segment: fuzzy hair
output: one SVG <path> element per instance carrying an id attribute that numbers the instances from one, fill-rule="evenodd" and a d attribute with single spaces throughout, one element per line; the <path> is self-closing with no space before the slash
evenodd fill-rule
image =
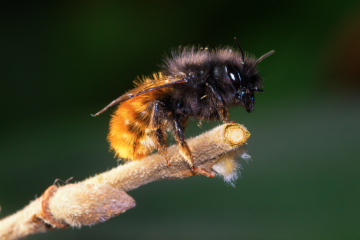
<path id="1" fill-rule="evenodd" d="M 210 50 L 206 48 L 197 47 L 193 46 L 189 46 L 181 47 L 171 50 L 171 56 L 166 56 L 163 61 L 162 72 L 167 75 L 178 75 L 183 73 L 188 74 L 196 72 L 206 71 L 210 67 L 217 64 L 232 64 L 235 66 L 246 75 L 253 76 L 257 74 L 256 63 L 257 59 L 252 56 L 247 56 L 245 53 L 244 60 L 244 65 L 242 62 L 241 53 L 229 46 L 215 48 L 214 50 Z M 260 85 L 261 78 L 256 84 L 256 85 Z"/>

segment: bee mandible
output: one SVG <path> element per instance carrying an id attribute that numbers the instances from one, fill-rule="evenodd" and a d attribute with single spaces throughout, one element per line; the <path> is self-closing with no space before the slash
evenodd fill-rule
<path id="1" fill-rule="evenodd" d="M 189 118 L 195 118 L 201 120 L 221 120 L 225 123 L 229 122 L 229 115 L 228 108 L 232 106 L 243 106 L 249 114 L 254 109 L 254 93 L 262 91 L 263 80 L 257 71 L 257 64 L 275 52 L 271 51 L 257 59 L 253 57 L 245 55 L 239 43 L 235 37 L 239 50 L 235 50 L 230 47 L 220 47 L 211 51 L 207 48 L 185 47 L 172 51 L 171 57 L 166 57 L 162 66 L 162 70 L 151 77 L 146 77 L 134 81 L 136 87 L 115 100 L 93 116 L 97 116 L 114 105 L 119 105 L 110 121 L 108 140 L 117 157 L 127 160 L 139 160 L 145 157 L 155 149 L 164 154 L 167 165 L 170 164 L 167 155 L 168 146 L 166 132 L 174 132 L 175 140 L 179 143 L 180 153 L 188 163 L 192 171 L 196 171 L 192 154 L 184 135 L 184 131 Z"/>

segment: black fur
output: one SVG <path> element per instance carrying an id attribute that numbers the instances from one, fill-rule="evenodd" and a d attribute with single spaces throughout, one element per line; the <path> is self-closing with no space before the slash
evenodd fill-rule
<path id="1" fill-rule="evenodd" d="M 165 95 L 157 101 L 161 102 L 163 114 L 161 114 L 163 118 L 171 122 L 175 116 L 182 118 L 212 119 L 228 121 L 227 112 L 227 108 L 231 106 L 244 106 L 249 113 L 253 110 L 254 100 L 254 92 L 261 91 L 262 79 L 257 73 L 256 64 L 256 59 L 251 57 L 245 57 L 242 64 L 241 54 L 229 47 L 216 49 L 212 51 L 205 49 L 198 49 L 194 47 L 186 47 L 172 52 L 172 56 L 165 59 L 162 72 L 166 75 L 178 75 L 185 74 L 186 83 L 175 85 L 172 88 L 171 94 Z M 236 77 L 239 72 L 240 78 Z"/>

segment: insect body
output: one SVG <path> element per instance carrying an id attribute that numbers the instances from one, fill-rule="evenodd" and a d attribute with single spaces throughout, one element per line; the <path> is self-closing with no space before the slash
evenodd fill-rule
<path id="1" fill-rule="evenodd" d="M 154 75 L 135 82 L 136 87 L 118 98 L 93 116 L 99 115 L 110 107 L 119 104 L 110 122 L 110 131 L 108 135 L 108 140 L 117 157 L 132 160 L 138 160 L 143 158 L 156 148 L 164 154 L 167 164 L 169 164 L 166 154 L 167 145 L 166 131 L 174 132 L 175 140 L 180 144 L 180 152 L 194 172 L 193 157 L 185 138 L 184 132 L 188 118 L 196 118 L 200 120 L 218 120 L 229 121 L 228 106 L 242 106 L 250 113 L 254 107 L 254 92 L 262 92 L 262 79 L 257 72 L 257 64 L 275 51 L 270 52 L 257 59 L 245 56 L 235 37 L 240 51 L 235 51 L 228 47 L 215 49 L 214 51 L 192 47 L 185 47 L 172 52 L 172 56 L 165 59 L 162 71 Z"/>

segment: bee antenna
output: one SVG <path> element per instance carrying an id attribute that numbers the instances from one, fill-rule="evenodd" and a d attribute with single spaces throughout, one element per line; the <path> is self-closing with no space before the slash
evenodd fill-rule
<path id="1" fill-rule="evenodd" d="M 272 49 L 271 51 L 263 55 L 258 59 L 257 60 L 255 63 L 255 65 L 256 65 L 262 61 L 264 59 L 275 53 L 274 49 L 273 51 Z"/>
<path id="2" fill-rule="evenodd" d="M 244 53 L 236 37 L 234 37 L 234 39 L 236 43 L 239 48 L 241 53 L 242 63 L 243 65 L 244 63 Z"/>

